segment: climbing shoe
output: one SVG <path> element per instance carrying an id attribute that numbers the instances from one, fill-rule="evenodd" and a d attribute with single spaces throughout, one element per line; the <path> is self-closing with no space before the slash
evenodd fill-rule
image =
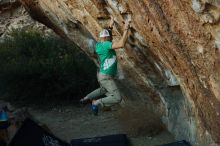
<path id="1" fill-rule="evenodd" d="M 87 100 L 85 98 L 81 98 L 79 102 L 81 103 L 79 104 L 86 104 Z"/>
<path id="2" fill-rule="evenodd" d="M 81 100 L 80 98 L 80 102 L 79 100 L 80 104 L 84 104 L 84 98 L 82 98 Z"/>
<path id="3" fill-rule="evenodd" d="M 94 115 L 98 115 L 98 106 L 93 104 L 92 103 L 91 109 Z"/>

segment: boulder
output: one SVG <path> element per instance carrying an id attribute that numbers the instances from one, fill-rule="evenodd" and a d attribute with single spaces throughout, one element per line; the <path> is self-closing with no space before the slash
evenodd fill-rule
<path id="1" fill-rule="evenodd" d="M 71 0 L 20 0 L 22 5 L 30 15 L 34 19 L 45 25 L 62 37 L 76 44 L 92 59 L 96 62 L 94 55 L 94 43 L 99 40 L 97 35 L 108 23 L 112 15 L 115 19 L 115 24 L 113 30 L 114 41 L 119 40 L 123 32 L 123 22 L 127 20 L 132 21 L 128 40 L 124 49 L 117 50 L 117 55 L 119 62 L 119 79 L 117 82 L 123 95 L 125 102 L 130 102 L 136 105 L 143 104 L 152 109 L 156 112 L 161 115 L 162 120 L 170 131 L 174 134 L 176 139 L 185 139 L 195 145 L 205 146 L 209 145 L 216 146 L 220 144 L 220 71 L 220 34 L 219 32 L 220 4 L 219 0 L 160 0 L 140 0 L 136 1 L 132 0 Z"/>

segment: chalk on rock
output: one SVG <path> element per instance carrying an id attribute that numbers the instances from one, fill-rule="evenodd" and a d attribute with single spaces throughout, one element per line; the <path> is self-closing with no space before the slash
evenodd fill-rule
<path id="1" fill-rule="evenodd" d="M 216 47 L 216 48 L 220 50 L 220 41 L 215 41 Z"/>
<path id="2" fill-rule="evenodd" d="M 203 12 L 204 8 L 205 8 L 203 4 L 202 4 L 200 0 L 192 0 L 192 7 L 195 12 L 199 13 Z"/>
<path id="3" fill-rule="evenodd" d="M 95 51 L 95 49 L 96 41 L 92 39 L 88 39 L 88 43 L 87 41 L 89 47 L 89 51 L 90 53 L 94 53 Z"/>

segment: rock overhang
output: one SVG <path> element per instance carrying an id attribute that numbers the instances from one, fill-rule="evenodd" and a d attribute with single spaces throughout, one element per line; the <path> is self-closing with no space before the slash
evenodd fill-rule
<path id="1" fill-rule="evenodd" d="M 219 36 L 219 2 L 214 0 L 194 0 L 190 1 L 142 0 L 136 1 L 128 0 L 124 1 L 116 0 L 67 0 L 63 1 L 59 0 L 34 0 L 21 0 L 22 4 L 33 18 L 48 26 L 61 36 L 75 43 L 91 58 L 95 61 L 93 44 L 98 40 L 97 33 L 107 24 L 112 14 L 116 21 L 113 31 L 115 41 L 120 38 L 123 31 L 123 22 L 128 19 L 132 20 L 130 34 L 125 49 L 117 51 L 122 80 L 118 81 L 124 96 L 137 100 L 142 101 L 146 99 L 148 103 L 153 103 L 155 109 L 163 105 L 164 121 L 170 130 L 175 134 L 177 138 L 183 137 L 190 141 L 196 145 L 208 145 L 211 143 L 219 143 L 220 139 L 219 134 L 220 125 L 219 121 L 220 99 L 219 95 L 220 81 L 220 67 Z M 187 129 L 181 133 L 181 128 Z M 175 125 L 176 121 L 180 126 Z"/>

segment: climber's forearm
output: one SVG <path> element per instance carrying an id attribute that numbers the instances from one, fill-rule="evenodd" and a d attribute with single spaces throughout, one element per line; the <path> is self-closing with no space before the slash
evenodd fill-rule
<path id="1" fill-rule="evenodd" d="M 118 42 L 113 43 L 112 48 L 115 49 L 123 48 L 125 45 L 128 35 L 128 29 L 125 29 L 122 37 Z"/>
<path id="2" fill-rule="evenodd" d="M 123 41 L 121 42 L 124 48 L 126 41 L 128 37 L 128 29 L 125 29 L 122 37 L 120 41 Z"/>

